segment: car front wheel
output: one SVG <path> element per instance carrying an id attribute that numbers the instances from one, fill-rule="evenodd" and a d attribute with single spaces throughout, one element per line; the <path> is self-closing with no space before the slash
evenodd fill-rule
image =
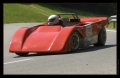
<path id="1" fill-rule="evenodd" d="M 78 32 L 74 32 L 71 37 L 70 39 L 71 51 L 77 51 L 79 49 L 80 43 L 80 36 Z"/>
<path id="2" fill-rule="evenodd" d="M 15 54 L 21 56 L 25 56 L 29 54 L 27 53 L 15 53 Z"/>

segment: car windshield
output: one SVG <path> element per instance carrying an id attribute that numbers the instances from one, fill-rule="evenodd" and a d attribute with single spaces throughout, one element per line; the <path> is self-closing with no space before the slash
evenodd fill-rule
<path id="1" fill-rule="evenodd" d="M 75 18 L 71 15 L 60 15 L 60 18 Z"/>
<path id="2" fill-rule="evenodd" d="M 60 14 L 55 14 L 57 15 L 61 18 L 68 18 L 75 19 L 79 19 L 77 15 L 74 13 L 58 13 Z"/>

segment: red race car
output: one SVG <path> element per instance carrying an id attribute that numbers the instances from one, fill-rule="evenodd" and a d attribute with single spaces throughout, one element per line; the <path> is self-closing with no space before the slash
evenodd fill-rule
<path id="1" fill-rule="evenodd" d="M 31 52 L 42 53 L 58 53 L 63 52 L 76 51 L 80 49 L 84 49 L 90 45 L 99 46 L 104 46 L 106 42 L 106 31 L 105 27 L 108 23 L 109 25 L 108 17 L 92 17 L 78 18 L 78 16 L 74 13 L 61 13 L 59 14 L 55 14 L 53 15 L 57 15 L 59 20 L 61 24 L 57 25 L 58 24 L 52 25 L 48 25 L 49 22 L 48 21 L 42 24 L 30 27 L 23 27 L 17 30 L 14 34 L 12 38 L 10 43 L 9 50 L 10 53 L 14 53 L 20 56 L 22 56 L 26 55 Z M 70 17 L 65 17 L 65 15 L 68 16 L 72 16 Z M 56 19 L 50 19 L 53 21 Z"/>

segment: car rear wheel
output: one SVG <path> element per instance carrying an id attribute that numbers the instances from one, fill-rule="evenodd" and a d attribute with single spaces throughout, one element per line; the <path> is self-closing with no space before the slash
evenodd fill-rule
<path id="1" fill-rule="evenodd" d="M 15 53 L 15 54 L 21 56 L 25 56 L 29 54 L 27 53 Z"/>
<path id="2" fill-rule="evenodd" d="M 78 32 L 74 32 L 71 37 L 70 39 L 71 51 L 77 51 L 79 49 L 80 43 L 80 34 Z"/>
<path id="3" fill-rule="evenodd" d="M 104 46 L 106 42 L 106 38 L 107 36 L 105 27 L 103 27 L 98 35 L 98 41 L 95 45 L 94 43 L 94 46 Z"/>

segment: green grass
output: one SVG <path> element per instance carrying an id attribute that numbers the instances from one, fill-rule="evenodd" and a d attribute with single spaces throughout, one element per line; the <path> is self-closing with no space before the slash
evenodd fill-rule
<path id="1" fill-rule="evenodd" d="M 117 27 L 117 23 L 116 22 L 112 22 L 107 26 L 106 27 L 106 28 L 111 29 L 116 29 Z"/>
<path id="2" fill-rule="evenodd" d="M 98 16 L 102 16 L 97 14 L 85 12 L 84 11 L 76 10 L 68 8 L 59 7 L 54 5 L 44 4 L 38 4 L 40 5 L 36 4 L 32 4 L 28 5 L 30 4 L 26 4 L 10 3 L 6 3 L 2 6 L 4 7 L 3 11 L 4 9 L 3 14 L 4 14 L 3 16 L 4 24 L 13 23 L 19 23 L 34 22 L 46 22 L 49 15 L 57 13 L 75 13 L 80 17 L 87 17 Z M 108 27 L 112 28 L 113 26 L 113 24 L 110 24 Z"/>
<path id="3" fill-rule="evenodd" d="M 44 4 L 40 5 L 36 4 L 26 5 L 28 4 L 18 4 L 12 3 L 14 4 L 9 3 L 5 3 L 7 4 L 4 4 L 4 24 L 10 23 L 25 22 L 45 22 L 47 19 L 49 15 L 56 13 L 69 13 L 67 12 L 71 13 L 75 13 L 78 14 L 79 17 L 84 17 L 88 16 L 86 17 L 90 16 L 88 17 L 92 16 L 95 16 L 95 14 L 91 13 L 88 14 L 87 12 L 78 11 L 78 10 L 71 9 L 60 7 L 53 6 Z"/>
<path id="4" fill-rule="evenodd" d="M 5 25 L 7 23 L 11 23 L 26 22 L 41 22 L 45 21 L 46 18 L 47 20 L 47 16 L 46 16 L 42 14 L 38 11 L 33 8 L 31 8 L 31 7 L 27 5 L 17 4 L 4 4 L 4 21 Z"/>

